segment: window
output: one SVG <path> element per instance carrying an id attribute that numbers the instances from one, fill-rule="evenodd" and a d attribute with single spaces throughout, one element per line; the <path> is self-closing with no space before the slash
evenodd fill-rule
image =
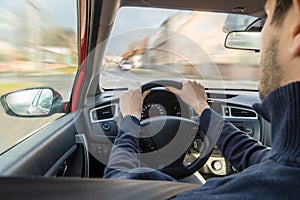
<path id="1" fill-rule="evenodd" d="M 104 59 L 100 86 L 105 89 L 120 88 L 129 87 L 137 81 L 144 83 L 158 79 L 171 79 L 176 80 L 189 79 L 199 81 L 206 86 L 212 88 L 248 89 L 252 89 L 256 90 L 258 86 L 258 72 L 259 54 L 251 51 L 234 50 L 225 48 L 224 43 L 227 33 L 233 30 L 244 30 L 258 18 L 252 16 L 224 13 L 193 11 L 176 10 L 153 8 L 122 7 L 118 12 L 113 28 Z M 131 66 L 126 68 L 125 62 L 130 62 Z"/>
<path id="2" fill-rule="evenodd" d="M 77 33 L 76 0 L 54 0 L 50 1 L 42 0 L 0 0 L 0 95 L 16 90 L 42 86 L 51 87 L 59 91 L 62 95 L 64 101 L 69 101 L 71 90 L 77 67 Z M 11 117 L 5 114 L 2 108 L 0 108 L 0 154 L 12 147 L 32 134 L 38 129 L 61 116 L 63 114 L 57 114 L 50 117 L 42 118 L 23 118 Z M 49 90 L 41 90 L 32 96 L 32 108 L 38 109 L 42 111 L 49 112 L 49 103 L 53 97 Z"/>

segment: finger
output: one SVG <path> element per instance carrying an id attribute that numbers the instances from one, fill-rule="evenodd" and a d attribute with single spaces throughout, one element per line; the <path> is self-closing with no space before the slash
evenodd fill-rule
<path id="1" fill-rule="evenodd" d="M 128 93 L 127 94 L 133 93 L 135 89 L 131 88 L 129 88 L 127 92 L 124 93 L 124 94 Z"/>
<path id="2" fill-rule="evenodd" d="M 182 83 L 184 88 L 189 88 L 190 89 L 194 87 L 195 87 L 195 81 L 189 80 L 187 80 Z"/>
<path id="3" fill-rule="evenodd" d="M 124 93 L 120 95 L 119 99 L 123 99 L 127 98 L 127 97 L 129 93 L 130 92 L 124 92 Z"/>
<path id="4" fill-rule="evenodd" d="M 190 84 L 190 80 L 185 80 L 181 81 L 182 85 L 184 86 Z"/>
<path id="5" fill-rule="evenodd" d="M 204 91 L 205 91 L 205 86 L 199 83 L 199 88 Z"/>
<path id="6" fill-rule="evenodd" d="M 140 82 L 136 82 L 135 87 L 136 85 L 135 90 L 135 91 L 141 94 L 142 95 L 141 83 Z"/>
<path id="7" fill-rule="evenodd" d="M 143 95 L 143 100 L 149 93 L 150 95 L 151 90 L 148 90 L 144 92 Z"/>
<path id="8" fill-rule="evenodd" d="M 165 90 L 169 92 L 171 92 L 175 94 L 180 95 L 181 94 L 181 90 L 177 89 L 173 87 L 165 87 Z"/>
<path id="9" fill-rule="evenodd" d="M 142 93 L 140 88 L 135 88 L 137 89 L 134 89 L 130 95 L 130 100 L 133 99 L 141 99 L 142 97 Z"/>

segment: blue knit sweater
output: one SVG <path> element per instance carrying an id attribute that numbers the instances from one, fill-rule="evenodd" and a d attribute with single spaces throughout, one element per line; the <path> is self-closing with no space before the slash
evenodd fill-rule
<path id="1" fill-rule="evenodd" d="M 253 106 L 258 113 L 267 120 L 271 122 L 272 140 L 272 149 L 262 145 L 233 126 L 230 122 L 226 121 L 210 109 L 206 109 L 202 114 L 200 118 L 200 126 L 210 135 L 211 122 L 216 124 L 222 132 L 218 140 L 217 145 L 222 152 L 225 158 L 236 168 L 241 172 L 227 177 L 210 179 L 200 188 L 183 193 L 177 196 L 176 199 L 242 199 L 300 199 L 300 91 L 300 82 L 295 82 L 279 88 L 270 93 L 261 104 L 257 104 Z M 105 177 L 110 178 L 121 178 L 166 180 L 175 181 L 172 177 L 157 171 L 153 171 L 146 173 L 142 173 L 148 169 L 139 168 L 138 157 L 138 153 L 134 154 L 126 154 L 126 152 L 138 152 L 138 142 L 131 136 L 138 136 L 139 132 L 138 120 L 128 117 L 121 122 L 121 130 L 115 142 L 108 166 L 105 171 Z M 215 123 L 222 120 L 226 123 Z"/>

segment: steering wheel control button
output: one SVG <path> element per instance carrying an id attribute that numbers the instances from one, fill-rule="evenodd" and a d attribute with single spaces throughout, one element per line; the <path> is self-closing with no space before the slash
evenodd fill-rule
<path id="1" fill-rule="evenodd" d="M 105 131 L 109 131 L 111 129 L 111 125 L 108 123 L 103 123 L 102 125 L 102 129 Z"/>
<path id="2" fill-rule="evenodd" d="M 140 138 L 139 144 L 142 152 L 151 152 L 156 150 L 156 149 L 152 141 L 150 140 L 152 139 L 143 138 L 141 140 Z"/>

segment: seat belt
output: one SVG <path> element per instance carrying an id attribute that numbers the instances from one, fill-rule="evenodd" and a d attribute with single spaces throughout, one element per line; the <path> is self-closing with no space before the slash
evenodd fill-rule
<path id="1" fill-rule="evenodd" d="M 20 178 L 8 177 L 2 177 L 0 180 L 0 197 L 7 200 L 25 199 L 38 200 L 42 199 L 45 200 L 82 200 L 86 199 L 90 200 L 97 199 L 97 200 L 102 199 L 122 200 L 127 199 L 169 199 L 181 193 L 200 187 L 200 185 L 194 184 L 176 182 L 158 181 L 130 180 L 99 179 L 69 178 L 55 178 L 33 177 Z"/>

